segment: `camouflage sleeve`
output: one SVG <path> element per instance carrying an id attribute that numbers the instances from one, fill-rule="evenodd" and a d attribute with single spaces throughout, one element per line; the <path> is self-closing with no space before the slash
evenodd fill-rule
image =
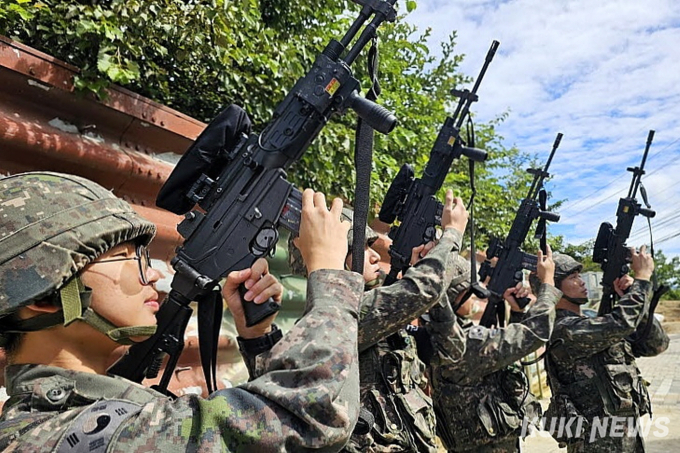
<path id="1" fill-rule="evenodd" d="M 506 367 L 539 348 L 548 341 L 555 318 L 555 305 L 561 297 L 561 292 L 552 285 L 542 284 L 539 290 L 536 303 L 532 305 L 520 323 L 512 324 L 500 329 L 496 328 L 492 329 L 480 326 L 473 326 L 465 330 L 465 346 L 462 358 L 451 362 L 442 361 L 438 364 L 440 368 L 437 372 L 440 377 L 463 385 L 469 385 L 479 381 L 481 377 Z M 433 341 L 442 342 L 435 334 Z"/>
<path id="2" fill-rule="evenodd" d="M 646 308 L 651 288 L 651 282 L 642 280 L 635 280 L 629 291 L 616 303 L 611 313 L 593 318 L 578 316 L 573 316 L 562 318 L 557 322 L 551 338 L 551 352 L 559 361 L 572 361 L 577 358 L 587 357 L 604 350 L 632 334 L 636 329 L 641 320 Z"/>
<path id="3" fill-rule="evenodd" d="M 412 320 L 419 317 L 438 301 L 448 286 L 453 275 L 447 268 L 451 252 L 459 250 L 462 239 L 462 233 L 450 227 L 444 233 L 435 247 L 423 258 L 407 270 L 402 278 L 389 286 L 383 286 L 366 292 L 361 300 L 359 318 L 359 352 L 363 351 L 402 328 Z"/>
<path id="4" fill-rule="evenodd" d="M 187 395 L 174 401 L 162 399 L 146 405 L 138 417 L 119 433 L 119 444 L 129 446 L 124 451 L 227 451 L 231 452 L 338 451 L 346 443 L 358 418 L 359 400 L 359 386 L 357 344 L 357 310 L 363 287 L 362 276 L 346 271 L 320 270 L 312 273 L 309 278 L 306 313 L 268 353 L 257 356 L 264 361 L 265 374 L 239 387 L 217 391 L 207 399 Z"/>
<path id="5" fill-rule="evenodd" d="M 245 364 L 249 374 L 249 380 L 255 379 L 260 376 L 266 372 L 266 370 L 263 365 L 266 360 L 264 358 L 266 354 L 270 354 L 271 348 L 275 345 L 272 343 L 266 351 L 263 351 L 258 354 L 253 353 L 239 348 L 239 351 Z M 278 329 L 273 323 L 271 327 Z M 261 357 L 262 355 L 263 359 L 258 361 L 258 357 Z"/>
<path id="6" fill-rule="evenodd" d="M 429 310 L 430 320 L 426 326 L 434 352 L 429 364 L 433 370 L 442 369 L 459 363 L 465 354 L 466 346 L 466 336 L 463 328 L 452 309 L 448 296 L 445 296 Z"/>
<path id="7" fill-rule="evenodd" d="M 269 351 L 264 352 L 258 355 L 257 355 L 240 350 L 241 356 L 248 371 L 249 379 L 250 380 L 254 379 L 262 375 L 266 371 L 257 366 L 257 356 L 268 353 Z"/>
<path id="8" fill-rule="evenodd" d="M 670 340 L 668 336 L 663 329 L 660 323 L 656 318 L 652 316 L 652 325 L 648 335 L 644 341 L 632 343 L 632 348 L 633 354 L 637 357 L 653 357 L 667 350 L 669 346 Z M 646 326 L 648 320 L 643 320 L 638 327 L 637 331 L 642 331 Z"/>

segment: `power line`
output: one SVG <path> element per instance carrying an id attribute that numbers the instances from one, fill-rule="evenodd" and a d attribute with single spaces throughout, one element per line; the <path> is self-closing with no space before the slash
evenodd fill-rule
<path id="1" fill-rule="evenodd" d="M 655 230 L 656 229 L 663 227 L 679 219 L 680 219 L 680 213 L 676 213 L 672 215 L 659 220 L 657 223 L 653 223 L 652 226 Z M 648 226 L 639 229 L 631 233 L 630 238 L 635 239 L 644 236 L 648 230 Z"/>
<path id="2" fill-rule="evenodd" d="M 662 243 L 680 236 L 680 231 L 676 231 L 678 232 L 672 233 L 672 234 L 660 239 L 654 242 L 658 243 L 656 244 Z"/>
<path id="3" fill-rule="evenodd" d="M 675 213 L 668 217 L 658 218 L 658 222 L 653 225 L 656 228 L 663 226 L 670 222 L 680 218 L 680 211 Z M 661 194 L 680 184 L 680 180 L 674 184 L 670 185 L 664 189 L 658 192 L 654 193 L 654 196 L 657 197 Z M 635 236 L 640 234 L 645 228 L 640 228 L 635 231 L 631 233 L 631 236 Z"/>
<path id="4" fill-rule="evenodd" d="M 561 210 L 563 212 L 570 210 L 575 206 L 585 201 L 594 195 L 600 192 L 604 189 L 610 186 L 619 180 L 629 175 L 625 173 L 613 179 L 610 183 L 595 190 L 588 195 L 570 204 L 566 204 Z M 614 193 L 611 195 L 607 196 L 598 202 L 584 209 L 584 211 L 590 210 L 590 209 L 603 203 L 609 199 L 618 195 L 618 193 Z M 669 163 L 677 159 L 675 157 L 671 157 L 668 161 L 666 161 L 656 169 L 648 173 L 647 176 L 651 175 L 661 170 Z M 680 138 L 678 138 L 660 150 L 651 155 L 648 159 L 649 159 L 659 154 L 667 149 L 680 140 Z"/>

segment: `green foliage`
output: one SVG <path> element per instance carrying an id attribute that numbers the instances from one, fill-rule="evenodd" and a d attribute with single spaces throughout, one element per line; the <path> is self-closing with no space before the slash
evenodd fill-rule
<path id="1" fill-rule="evenodd" d="M 230 102 L 244 106 L 259 131 L 296 80 L 303 75 L 331 37 L 339 39 L 349 27 L 359 7 L 348 0 L 320 5 L 312 1 L 268 0 L 156 0 L 61 1 L 0 0 L 0 32 L 81 68 L 75 84 L 79 91 L 104 96 L 107 84 L 116 83 L 206 122 Z M 371 193 L 375 213 L 395 173 L 403 163 L 412 163 L 420 176 L 441 124 L 456 104 L 449 91 L 455 87 L 472 83 L 457 70 L 463 57 L 455 53 L 455 32 L 442 45 L 442 57 L 435 57 L 428 48 L 429 30 L 420 32 L 400 19 L 379 29 L 380 45 L 379 79 L 383 90 L 379 102 L 396 112 L 400 125 L 388 136 L 376 134 Z M 479 221 L 479 245 L 484 246 L 491 235 L 505 236 L 520 200 L 528 191 L 528 175 L 523 171 L 532 161 L 517 149 L 504 147 L 495 127 L 505 118 L 503 114 L 491 123 L 476 125 L 477 146 L 489 150 L 489 161 L 477 167 L 477 217 Z M 310 187 L 351 200 L 354 187 L 353 157 L 355 114 L 349 114 L 330 122 L 300 161 L 290 169 L 291 180 L 301 187 Z M 467 199 L 470 195 L 467 159 L 455 163 L 444 185 Z M 369 87 L 364 52 L 353 67 L 365 90 Z M 406 11 L 415 9 L 416 1 L 406 1 Z M 481 68 L 484 55 L 474 55 Z"/>
<path id="2" fill-rule="evenodd" d="M 601 270 L 600 264 L 593 262 L 592 257 L 594 243 L 594 239 L 585 242 L 579 245 L 568 244 L 561 252 L 571 256 L 583 265 L 583 271 L 586 272 L 590 271 L 595 272 L 600 272 Z"/>
<path id="3" fill-rule="evenodd" d="M 663 296 L 662 299 L 667 300 L 680 300 L 680 257 L 676 256 L 670 259 L 664 255 L 662 251 L 655 251 L 655 273 L 659 284 L 666 284 L 671 290 Z"/>
<path id="4" fill-rule="evenodd" d="M 266 26 L 261 17 L 258 0 L 226 1 L 222 0 L 202 1 L 168 0 L 152 2 L 145 0 L 114 0 L 103 2 L 74 2 L 47 0 L 28 3 L 21 0 L 5 0 L 11 7 L 22 7 L 25 13 L 0 16 L 0 33 L 39 49 L 79 67 L 82 71 L 75 82 L 78 89 L 104 95 L 103 88 L 112 81 L 204 121 L 209 121 L 223 107 L 233 102 L 243 106 L 258 124 L 270 116 L 276 101 L 282 99 L 287 89 L 304 70 L 324 42 L 315 35 L 321 29 L 335 30 L 338 26 L 334 18 L 343 12 L 344 3 L 340 2 L 325 10 L 318 24 L 294 15 L 287 20 L 304 25 L 304 34 L 296 34 L 294 28 L 288 29 L 285 21 L 271 18 L 272 26 Z M 311 17 L 309 9 L 296 6 L 292 3 L 291 12 Z"/>

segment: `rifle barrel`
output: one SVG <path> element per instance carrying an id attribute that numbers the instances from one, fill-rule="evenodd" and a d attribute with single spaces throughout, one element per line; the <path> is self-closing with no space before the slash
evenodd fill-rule
<path id="1" fill-rule="evenodd" d="M 455 128 L 459 131 L 471 105 L 476 99 L 476 93 L 487 70 L 499 46 L 499 41 L 494 40 L 491 45 L 482 68 L 476 80 L 472 90 L 463 98 L 461 98 L 461 102 L 455 112 L 461 114 L 456 117 L 455 113 L 453 118 L 457 118 Z"/>
<path id="2" fill-rule="evenodd" d="M 629 189 L 628 198 L 635 198 L 639 187 L 642 174 L 644 174 L 644 168 L 650 147 L 654 137 L 655 131 L 651 129 L 648 134 L 647 140 L 640 167 L 628 168 L 629 171 L 633 172 L 633 178 Z"/>
<path id="3" fill-rule="evenodd" d="M 562 133 L 558 133 L 552 147 L 552 149 L 548 159 L 542 171 L 531 170 L 535 173 L 534 179 L 530 188 L 527 198 L 534 199 L 538 193 L 543 183 L 545 177 L 549 176 L 548 171 L 549 167 L 551 163 L 555 153 L 561 142 L 563 135 Z"/>

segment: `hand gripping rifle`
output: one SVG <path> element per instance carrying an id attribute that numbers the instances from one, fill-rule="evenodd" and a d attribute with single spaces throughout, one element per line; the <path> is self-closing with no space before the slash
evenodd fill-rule
<path id="1" fill-rule="evenodd" d="M 171 263 L 175 270 L 170 292 L 157 315 L 158 329 L 153 337 L 130 348 L 127 354 L 109 369 L 110 373 L 138 382 L 157 375 L 164 355 L 170 356 L 158 388 L 165 392 L 183 346 L 184 332 L 191 313 L 190 301 L 199 301 L 199 336 L 201 336 L 201 311 L 202 307 L 222 306 L 218 291 L 219 281 L 231 271 L 246 269 L 257 259 L 267 255 L 276 244 L 280 225 L 297 232 L 300 217 L 301 195 L 286 178 L 286 169 L 298 160 L 333 114 L 341 114 L 351 108 L 371 127 L 383 133 L 391 132 L 397 120 L 388 110 L 359 95 L 360 83 L 352 74 L 350 66 L 365 46 L 376 34 L 377 27 L 383 22 L 395 20 L 394 0 L 353 0 L 362 6 L 360 14 L 340 41 L 332 40 L 317 57 L 310 71 L 299 80 L 278 107 L 261 134 L 244 135 L 236 146 L 210 150 L 212 138 L 224 142 L 223 126 L 230 123 L 224 112 L 210 124 L 183 157 L 161 190 L 157 202 L 159 206 L 186 216 L 177 228 L 185 240 Z M 243 303 L 248 327 L 254 325 L 278 311 L 278 304 L 271 301 L 259 305 L 249 302 Z M 214 386 L 214 351 L 210 360 L 200 351 L 209 392 Z M 216 342 L 222 311 L 209 317 L 213 323 L 206 332 Z M 353 46 L 348 47 L 363 25 L 372 16 L 372 20 L 363 29 Z M 184 168 L 190 163 L 200 162 L 198 170 Z M 188 212 L 197 203 L 202 210 Z M 208 375 L 212 365 L 213 379 Z M 200 341 L 201 347 L 209 342 Z"/>
<path id="2" fill-rule="evenodd" d="M 654 217 L 656 213 L 651 208 L 647 200 L 647 194 L 641 182 L 641 176 L 645 173 L 644 168 L 650 147 L 654 137 L 655 131 L 650 129 L 647 139 L 646 145 L 640 166 L 626 168 L 634 174 L 627 196 L 620 199 L 617 211 L 617 223 L 615 229 L 609 222 L 603 222 L 600 226 L 593 250 L 593 261 L 600 264 L 603 271 L 602 283 L 603 287 L 603 294 L 598 312 L 600 316 L 610 313 L 618 297 L 613 285 L 615 280 L 629 272 L 630 254 L 626 241 L 630 235 L 635 216 L 641 215 L 649 219 Z M 636 198 L 639 189 L 647 208 L 643 208 Z"/>
<path id="3" fill-rule="evenodd" d="M 413 168 L 408 163 L 402 166 L 387 192 L 379 214 L 379 219 L 390 225 L 396 218 L 401 223 L 397 226 L 392 226 L 388 236 L 394 241 L 390 247 L 391 267 L 385 281 L 386 286 L 393 283 L 400 272 L 405 272 L 409 267 L 413 248 L 435 239 L 435 227 L 441 224 L 443 205 L 434 195 L 442 186 L 453 160 L 463 155 L 474 161 L 484 161 L 488 154 L 483 150 L 463 146 L 459 137 L 461 127 L 472 103 L 478 100 L 477 91 L 484 75 L 499 45 L 498 41 L 493 41 L 479 75 L 472 90 L 453 90 L 452 94 L 460 98 L 453 117 L 447 117 L 438 134 L 422 177 L 415 180 Z"/>
<path id="4" fill-rule="evenodd" d="M 502 242 L 496 238 L 492 239 L 487 251 L 487 258 L 481 266 L 479 273 L 480 278 L 483 282 L 487 277 L 492 277 L 486 286 L 490 293 L 486 308 L 480 321 L 480 325 L 487 327 L 504 325 L 505 319 L 505 306 L 503 294 L 507 289 L 513 287 L 523 279 L 522 270 L 536 271 L 537 257 L 522 251 L 520 247 L 524 242 L 529 232 L 532 222 L 536 219 L 546 220 L 555 222 L 559 221 L 560 215 L 546 210 L 544 203 L 545 198 L 540 194 L 543 190 L 543 181 L 549 176 L 548 169 L 564 134 L 558 133 L 553 145 L 550 155 L 543 169 L 526 169 L 529 173 L 535 175 L 528 194 L 522 201 L 516 215 L 507 238 Z M 520 308 L 526 306 L 529 302 L 529 298 L 517 299 Z M 493 268 L 491 261 L 497 257 L 497 262 Z M 545 230 L 544 226 L 538 234 L 545 235 Z M 540 202 L 537 197 L 541 198 Z"/>

